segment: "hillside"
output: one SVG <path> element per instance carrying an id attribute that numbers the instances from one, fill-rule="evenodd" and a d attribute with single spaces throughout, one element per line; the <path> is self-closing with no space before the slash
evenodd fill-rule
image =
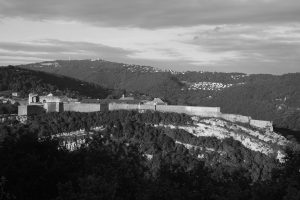
<path id="1" fill-rule="evenodd" d="M 22 65 L 19 67 L 41 71 L 53 73 L 71 77 L 85 81 L 95 83 L 107 88 L 122 89 L 130 91 L 136 91 L 143 93 L 150 94 L 156 96 L 160 96 L 170 90 L 175 91 L 180 88 L 182 84 L 170 74 L 162 71 L 154 70 L 150 67 L 138 67 L 134 65 L 128 65 L 99 60 L 94 61 L 86 60 L 77 60 L 75 61 L 61 61 L 41 63 L 29 65 Z"/>
<path id="2" fill-rule="evenodd" d="M 60 75 L 56 75 L 43 72 L 19 68 L 10 66 L 11 67 L 0 67 L 0 91 L 7 91 L 5 90 L 15 91 L 19 92 L 21 97 L 27 98 L 28 93 L 32 92 L 36 92 L 42 94 L 47 94 L 51 92 L 58 95 L 65 95 L 77 98 L 84 97 L 105 98 L 112 93 L 112 90 L 106 89 L 100 86 L 95 84 L 82 81 L 69 77 Z"/>
<path id="3" fill-rule="evenodd" d="M 296 144 L 275 133 L 264 130 L 256 130 L 241 124 L 236 124 L 214 118 L 201 118 L 188 116 L 183 114 L 151 112 L 141 113 L 130 111 L 113 111 L 109 112 L 81 113 L 75 112 L 49 113 L 28 118 L 27 124 L 0 124 L 0 158 L 3 164 L 0 165 L 1 183 L 3 188 L 2 193 L 22 199 L 167 199 L 171 197 L 175 199 L 247 199 L 252 200 L 256 197 L 266 196 L 270 199 L 282 199 L 287 196 L 296 196 L 300 185 L 294 185 L 299 178 L 299 154 Z M 288 148 L 296 151 L 290 154 Z"/>
<path id="4" fill-rule="evenodd" d="M 222 112 L 248 115 L 256 119 L 268 120 L 272 120 L 277 127 L 300 130 L 300 73 L 290 74 L 286 74 L 281 76 L 269 75 L 248 75 L 240 73 L 189 72 L 183 72 L 165 71 L 146 66 L 132 65 L 117 63 L 101 60 L 75 60 L 73 61 L 59 61 L 38 63 L 19 66 L 23 68 L 52 73 L 71 77 L 113 89 L 124 89 L 128 91 L 134 91 L 150 95 L 150 96 L 163 98 L 171 104 L 211 106 L 220 106 Z"/>

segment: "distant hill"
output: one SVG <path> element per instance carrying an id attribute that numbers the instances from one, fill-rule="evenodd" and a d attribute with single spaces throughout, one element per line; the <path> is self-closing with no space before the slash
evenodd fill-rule
<path id="1" fill-rule="evenodd" d="M 0 91 L 8 90 L 20 92 L 21 97 L 27 97 L 28 93 L 32 92 L 36 92 L 42 94 L 46 94 L 50 92 L 54 93 L 58 95 L 67 95 L 71 97 L 86 97 L 101 98 L 105 98 L 112 93 L 112 90 L 106 89 L 100 86 L 95 84 L 82 81 L 69 77 L 60 75 L 56 75 L 43 72 L 20 68 L 16 67 L 11 66 L 7 67 L 0 67 Z"/>
<path id="2" fill-rule="evenodd" d="M 300 73 L 290 74 L 279 76 L 263 74 L 255 75 L 250 75 L 239 73 L 190 72 L 182 72 L 166 71 L 147 66 L 131 65 L 100 60 L 74 60 L 70 61 L 61 61 L 45 62 L 26 65 L 22 65 L 19 67 L 62 75 L 99 85 L 103 87 L 114 89 L 122 89 L 147 94 L 153 97 L 160 97 L 172 104 L 199 105 L 200 106 L 220 106 L 222 112 L 249 115 L 256 119 L 273 120 L 276 126 L 297 130 L 300 130 Z"/>

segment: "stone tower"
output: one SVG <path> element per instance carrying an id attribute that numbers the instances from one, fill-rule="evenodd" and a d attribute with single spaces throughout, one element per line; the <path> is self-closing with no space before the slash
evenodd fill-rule
<path id="1" fill-rule="evenodd" d="M 29 94 L 28 104 L 31 104 L 39 102 L 39 98 L 38 94 L 32 93 Z"/>

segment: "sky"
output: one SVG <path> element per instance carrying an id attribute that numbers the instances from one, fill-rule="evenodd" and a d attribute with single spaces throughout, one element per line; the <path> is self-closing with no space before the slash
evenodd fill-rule
<path id="1" fill-rule="evenodd" d="M 211 71 L 278 74 L 300 72 L 300 0 L 294 0 L 83 0 L 0 0 L 0 65 L 21 64 L 62 59 L 91 59 L 100 58 L 105 60 L 158 67 L 164 69 L 171 69 L 179 71 L 193 70 L 198 71 Z"/>

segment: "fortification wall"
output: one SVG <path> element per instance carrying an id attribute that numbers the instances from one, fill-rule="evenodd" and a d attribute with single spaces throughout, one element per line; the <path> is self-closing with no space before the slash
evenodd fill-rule
<path id="1" fill-rule="evenodd" d="M 50 103 L 46 103 L 42 104 L 44 105 L 44 110 L 45 108 L 46 112 L 62 112 L 63 110 L 63 103 L 59 102 L 61 103 L 52 102 L 48 102 Z"/>
<path id="2" fill-rule="evenodd" d="M 140 106 L 139 104 L 139 109 L 142 110 L 153 110 L 154 112 L 155 108 L 155 105 L 147 104 L 141 104 Z"/>
<path id="3" fill-rule="evenodd" d="M 115 110 L 137 110 L 139 109 L 139 105 L 137 104 L 124 104 L 110 103 L 109 105 L 109 109 L 110 111 Z"/>
<path id="4" fill-rule="evenodd" d="M 221 113 L 220 112 L 220 108 L 218 107 L 198 107 L 186 106 L 168 105 L 156 105 L 156 111 L 167 112 L 184 113 L 190 115 L 195 115 L 203 117 L 219 117 Z"/>
<path id="5" fill-rule="evenodd" d="M 271 121 L 256 120 L 252 120 L 251 118 L 250 122 L 250 126 L 256 127 L 259 128 L 267 128 L 271 129 L 272 132 L 273 130 L 273 125 Z"/>
<path id="6" fill-rule="evenodd" d="M 251 117 L 247 116 L 232 114 L 224 114 L 222 113 L 220 117 L 223 119 L 224 119 L 231 122 L 238 122 L 245 123 L 249 124 L 251 119 Z"/>
<path id="7" fill-rule="evenodd" d="M 18 115 L 20 116 L 27 115 L 31 115 L 40 114 L 45 112 L 44 108 L 40 105 L 20 105 L 22 106 L 18 106 Z"/>
<path id="8" fill-rule="evenodd" d="M 27 114 L 27 105 L 22 105 L 18 106 L 18 116 L 28 115 Z"/>
<path id="9" fill-rule="evenodd" d="M 100 104 L 96 104 L 80 103 L 64 103 L 63 106 L 63 110 L 66 111 L 83 112 L 96 112 L 100 111 Z"/>
<path id="10" fill-rule="evenodd" d="M 100 111 L 109 111 L 109 105 L 106 103 L 101 103 L 100 106 Z"/>
<path id="11" fill-rule="evenodd" d="M 190 115 L 195 115 L 205 117 L 219 117 L 221 113 L 220 112 L 220 108 L 218 107 L 196 107 L 188 106 L 168 105 L 156 105 L 140 104 L 142 105 L 134 104 L 124 104 L 110 103 L 109 106 L 109 110 L 154 110 L 162 112 L 167 112 L 184 113 Z"/>

